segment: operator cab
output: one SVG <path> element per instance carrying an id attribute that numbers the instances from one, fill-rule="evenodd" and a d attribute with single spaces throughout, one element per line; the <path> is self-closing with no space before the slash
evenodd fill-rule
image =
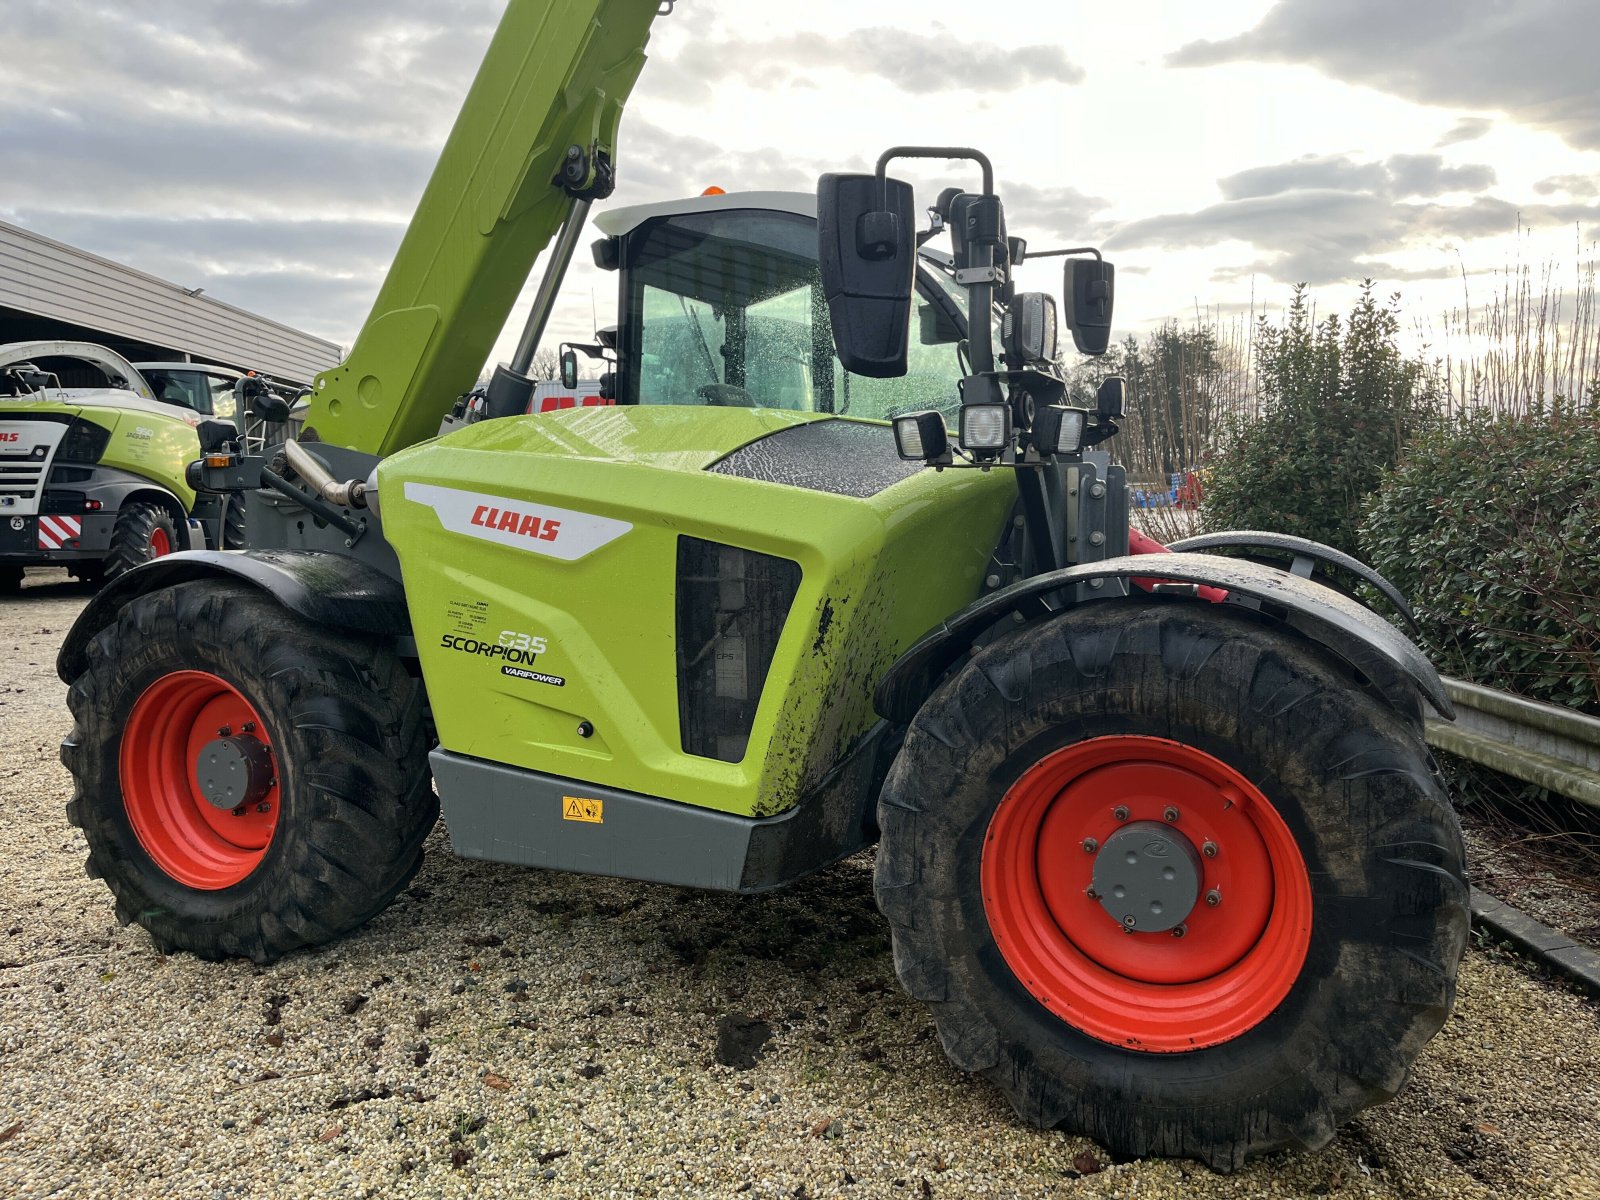
<path id="1" fill-rule="evenodd" d="M 595 223 L 607 237 L 595 245 L 595 261 L 604 269 L 620 269 L 617 400 L 618 404 L 764 407 L 885 420 L 915 410 L 935 409 L 953 421 L 961 403 L 957 386 L 964 373 L 956 351 L 968 326 L 946 258 L 930 250 L 919 255 L 907 373 L 897 378 L 871 378 L 845 371 L 837 359 L 819 268 L 815 194 L 749 191 L 616 209 L 601 214 Z"/>

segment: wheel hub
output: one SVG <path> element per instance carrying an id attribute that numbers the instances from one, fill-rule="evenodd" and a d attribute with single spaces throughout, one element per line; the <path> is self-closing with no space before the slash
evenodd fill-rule
<path id="1" fill-rule="evenodd" d="M 1146 933 L 1165 932 L 1187 921 L 1199 896 L 1203 874 L 1200 856 L 1189 839 L 1166 824 L 1153 821 L 1137 821 L 1123 827 L 1109 837 L 1095 859 L 1092 878 L 1096 898 L 1106 913 L 1126 930 Z"/>
<path id="2" fill-rule="evenodd" d="M 179 670 L 156 679 L 137 697 L 128 715 L 119 750 L 119 779 L 126 816 L 136 838 L 155 865 L 178 883 L 199 890 L 219 890 L 238 884 L 261 864 L 273 839 L 283 806 L 271 734 L 253 704 L 234 685 L 209 671 Z"/>
<path id="3" fill-rule="evenodd" d="M 195 776 L 204 799 L 218 809 L 233 810 L 258 803 L 266 796 L 274 780 L 274 770 L 270 753 L 263 743 L 248 734 L 219 737 L 205 744 L 199 752 L 195 766 Z"/>
<path id="4" fill-rule="evenodd" d="M 1305 960 L 1312 918 L 1310 876 L 1293 834 L 1270 800 L 1238 770 L 1199 747 L 1148 735 L 1109 735 L 1071 744 L 1045 756 L 1022 773 L 998 804 L 986 831 L 981 874 L 985 917 L 1002 957 L 1025 989 L 1066 1023 L 1099 1040 L 1148 1052 L 1186 1052 L 1227 1041 L 1266 1019 L 1289 992 Z"/>

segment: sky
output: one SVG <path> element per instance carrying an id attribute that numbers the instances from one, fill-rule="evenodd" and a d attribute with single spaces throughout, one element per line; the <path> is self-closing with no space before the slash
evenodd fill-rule
<path id="1" fill-rule="evenodd" d="M 885 146 L 908 143 L 978 146 L 992 159 L 1010 230 L 1037 246 L 1097 243 L 1118 266 L 1117 331 L 1136 333 L 1196 313 L 1281 312 L 1295 283 L 1310 284 L 1320 312 L 1345 310 L 1364 278 L 1397 292 L 1413 322 L 1489 298 L 1508 264 L 1552 263 L 1559 280 L 1593 257 L 1600 216 L 1600 0 L 1123 0 L 1116 4 L 1053 0 L 939 7 L 922 2 L 681 0 L 654 25 L 648 61 L 623 118 L 615 206 L 699 194 L 705 187 L 813 190 L 822 171 L 868 169 Z M 0 218 L 349 346 L 361 325 L 503 7 L 503 0 L 3 0 L 7 51 L 0 59 Z M 578 254 L 545 340 L 580 339 L 615 319 L 616 282 Z M 925 204 L 945 185 L 974 183 L 958 164 L 907 171 Z M 1020 269 L 1022 286 L 1060 293 L 1060 265 L 1046 261 Z M 495 352 L 509 358 L 538 276 L 537 268 Z"/>

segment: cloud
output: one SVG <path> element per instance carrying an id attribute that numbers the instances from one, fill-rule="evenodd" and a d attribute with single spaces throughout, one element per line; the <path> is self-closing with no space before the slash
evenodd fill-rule
<path id="1" fill-rule="evenodd" d="M 1039 83 L 1081 84 L 1085 77 L 1084 69 L 1070 60 L 1062 47 L 1051 44 L 1007 45 L 961 42 L 939 33 L 919 34 L 886 27 L 869 27 L 838 36 L 804 32 L 768 39 L 736 37 L 696 39 L 685 44 L 671 61 L 654 63 L 652 86 L 685 102 L 714 99 L 718 84 L 734 80 L 758 88 L 814 87 L 818 70 L 837 70 L 860 76 L 875 76 L 910 94 L 927 95 L 943 92 L 1003 93 Z"/>
<path id="2" fill-rule="evenodd" d="M 1493 121 L 1483 117 L 1463 117 L 1435 143 L 1436 149 L 1477 139 L 1485 135 L 1493 126 Z"/>
<path id="3" fill-rule="evenodd" d="M 1200 67 L 1243 61 L 1279 62 L 1309 65 L 1336 79 L 1368 86 L 1421 103 L 1471 108 L 1497 107 L 1519 123 L 1553 132 L 1577 148 L 1600 149 L 1600 77 L 1593 65 L 1594 46 L 1600 43 L 1600 5 L 1549 0 L 1342 0 L 1280 0 L 1253 29 L 1230 39 L 1191 42 L 1167 57 L 1169 66 Z"/>
<path id="4" fill-rule="evenodd" d="M 1358 162 L 1346 156 L 1314 157 L 1254 168 L 1218 180 L 1224 200 L 1193 212 L 1164 214 L 1126 222 L 1107 238 L 1107 247 L 1173 250 L 1204 248 L 1231 242 L 1247 243 L 1260 257 L 1248 262 L 1219 267 L 1214 276 L 1223 281 L 1259 274 L 1282 282 L 1318 285 L 1354 282 L 1371 276 L 1390 280 L 1439 278 L 1453 273 L 1453 267 L 1406 267 L 1386 262 L 1383 257 L 1409 250 L 1514 231 L 1519 225 L 1600 221 L 1600 205 L 1518 205 L 1480 192 L 1495 181 L 1493 170 L 1481 164 L 1447 167 L 1437 155 L 1396 155 L 1380 162 Z M 1439 203 L 1436 197 L 1478 191 L 1465 203 Z"/>
<path id="5" fill-rule="evenodd" d="M 1359 162 L 1345 155 L 1307 156 L 1284 163 L 1250 168 L 1218 180 L 1218 186 L 1227 201 L 1274 195 L 1297 190 L 1324 190 L 1372 193 L 1389 197 L 1435 196 L 1457 192 L 1478 192 L 1496 183 L 1495 171 L 1485 164 L 1446 166 L 1441 156 L 1433 154 L 1401 154 L 1379 161 Z"/>
<path id="6" fill-rule="evenodd" d="M 1534 191 L 1541 195 L 1564 193 L 1576 199 L 1591 199 L 1600 196 L 1600 183 L 1593 175 L 1563 174 L 1549 177 L 1533 184 Z"/>

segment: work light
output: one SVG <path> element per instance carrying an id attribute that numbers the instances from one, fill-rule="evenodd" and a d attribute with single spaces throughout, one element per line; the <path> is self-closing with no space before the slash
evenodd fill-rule
<path id="1" fill-rule="evenodd" d="M 948 437 L 942 415 L 936 411 L 925 410 L 894 417 L 893 424 L 898 453 L 903 460 L 927 461 L 943 456 L 948 448 Z"/>
<path id="2" fill-rule="evenodd" d="M 1059 453 L 1072 454 L 1080 450 L 1087 417 L 1087 410 L 1053 405 L 1039 407 L 1035 413 L 1032 427 L 1034 444 L 1039 453 L 1046 456 Z"/>
<path id="3" fill-rule="evenodd" d="M 972 404 L 963 406 L 960 416 L 959 440 L 962 447 L 969 450 L 999 450 L 1007 445 L 1011 438 L 1011 415 L 1009 406 L 1004 404 Z"/>

